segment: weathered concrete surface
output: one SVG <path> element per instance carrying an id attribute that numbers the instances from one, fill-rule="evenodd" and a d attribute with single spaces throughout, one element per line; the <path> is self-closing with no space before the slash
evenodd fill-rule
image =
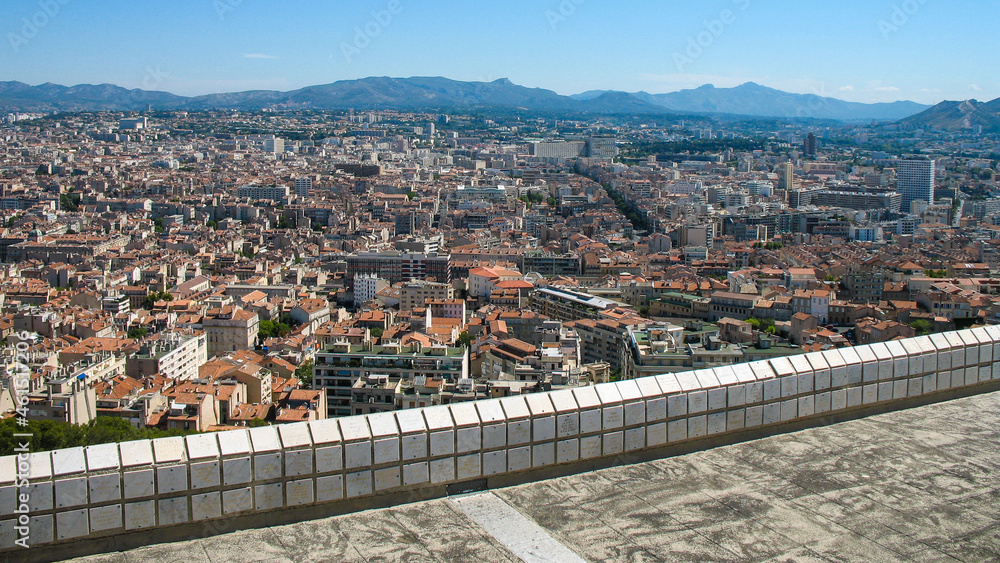
<path id="1" fill-rule="evenodd" d="M 556 542 L 588 561 L 1000 561 L 1000 393 L 992 393 L 665 459 L 496 490 L 492 493 L 542 528 Z M 442 499 L 386 509 L 80 559 L 75 561 L 518 561 L 518 556 L 465 514 L 453 500 Z"/>

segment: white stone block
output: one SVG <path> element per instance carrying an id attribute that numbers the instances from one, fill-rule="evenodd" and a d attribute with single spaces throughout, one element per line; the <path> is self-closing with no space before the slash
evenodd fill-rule
<path id="1" fill-rule="evenodd" d="M 290 451 L 285 453 L 285 477 L 291 477 L 307 475 L 313 473 L 313 451 L 311 450 Z"/>
<path id="2" fill-rule="evenodd" d="M 713 370 L 709 369 L 695 370 L 693 375 L 698 379 L 700 388 L 705 389 L 721 386 L 721 384 L 715 375 Z"/>
<path id="3" fill-rule="evenodd" d="M 741 408 L 727 411 L 726 422 L 727 431 L 741 430 L 745 428 L 745 417 L 746 419 L 745 409 Z"/>
<path id="4" fill-rule="evenodd" d="M 550 398 L 557 413 L 565 413 L 578 410 L 577 402 L 571 389 L 565 389 L 567 390 L 558 391 L 550 393 Z"/>
<path id="5" fill-rule="evenodd" d="M 86 472 L 86 461 L 84 447 L 71 448 L 51 451 L 53 476 L 60 476 Z"/>
<path id="6" fill-rule="evenodd" d="M 534 443 L 546 441 L 554 440 L 556 436 L 556 420 L 554 416 L 546 416 L 542 418 L 537 418 L 532 421 L 532 438 Z"/>
<path id="7" fill-rule="evenodd" d="M 226 431 L 218 433 L 218 438 L 221 455 L 226 456 L 250 454 L 251 450 L 248 431 L 241 429 L 239 430 Z"/>
<path id="8" fill-rule="evenodd" d="M 272 426 L 263 426 L 249 429 L 252 449 L 256 453 L 280 451 L 282 447 L 276 428 Z"/>
<path id="9" fill-rule="evenodd" d="M 655 398 L 662 398 L 664 395 L 659 385 L 658 385 L 653 377 L 640 377 L 634 381 L 639 389 L 642 398 L 648 399 Z"/>
<path id="10" fill-rule="evenodd" d="M 707 434 L 707 419 L 705 415 L 693 416 L 688 419 L 688 437 L 693 439 L 703 437 Z"/>
<path id="11" fill-rule="evenodd" d="M 799 393 L 798 388 L 798 376 L 788 376 L 780 378 L 781 386 L 781 397 L 784 398 L 794 397 Z"/>
<path id="12" fill-rule="evenodd" d="M 660 398 L 647 399 L 645 408 L 646 412 L 646 418 L 648 422 L 654 422 L 664 420 L 667 418 L 667 402 L 665 397 L 658 397 Z"/>
<path id="13" fill-rule="evenodd" d="M 530 420 L 521 420 L 513 422 L 509 422 L 507 426 L 508 440 L 508 445 L 512 446 L 530 443 L 531 439 L 530 432 L 531 428 L 531 424 Z"/>
<path id="14" fill-rule="evenodd" d="M 457 453 L 464 453 L 482 450 L 482 439 L 480 427 L 473 428 L 461 428 L 456 431 L 457 440 Z"/>
<path id="15" fill-rule="evenodd" d="M 763 406 L 758 405 L 756 406 L 751 406 L 746 409 L 746 413 L 745 426 L 748 428 L 760 426 L 763 424 Z"/>
<path id="16" fill-rule="evenodd" d="M 273 510 L 284 507 L 284 495 L 282 483 L 271 483 L 273 484 L 256 485 L 254 488 L 255 510 L 260 511 Z"/>
<path id="17" fill-rule="evenodd" d="M 352 498 L 373 494 L 373 480 L 372 471 L 368 470 L 364 470 L 359 472 L 347 473 L 345 477 L 346 498 Z"/>
<path id="18" fill-rule="evenodd" d="M 557 418 L 557 434 L 559 438 L 579 435 L 580 431 L 579 413 L 575 412 L 567 414 L 560 414 Z"/>
<path id="19" fill-rule="evenodd" d="M 126 467 L 147 466 L 153 463 L 152 441 L 148 440 L 140 440 L 116 444 L 118 445 L 121 462 L 121 467 Z"/>
<path id="20" fill-rule="evenodd" d="M 728 390 L 725 388 L 718 388 L 708 390 L 708 410 L 712 411 L 724 409 L 727 407 L 727 402 Z"/>
<path id="21" fill-rule="evenodd" d="M 754 382 L 758 379 L 757 378 L 750 364 L 735 364 L 730 367 L 735 375 L 739 383 L 744 384 Z"/>
<path id="22" fill-rule="evenodd" d="M 381 413 L 370 414 L 366 416 L 371 432 L 373 438 L 396 437 L 400 434 L 396 421 L 395 415 L 391 412 L 383 412 Z"/>
<path id="23" fill-rule="evenodd" d="M 598 408 L 602 406 L 602 404 L 596 392 L 593 387 L 580 387 L 572 389 L 572 392 L 580 410 Z"/>
<path id="24" fill-rule="evenodd" d="M 177 466 L 157 467 L 156 471 L 157 487 L 157 493 L 161 495 L 176 492 L 188 490 L 187 466 Z"/>
<path id="25" fill-rule="evenodd" d="M 376 439 L 373 444 L 374 456 L 374 464 L 379 465 L 387 463 L 395 463 L 400 461 L 400 446 L 398 437 L 392 437 L 390 438 Z"/>
<path id="26" fill-rule="evenodd" d="M 603 455 L 617 455 L 622 453 L 624 449 L 624 436 L 622 431 L 606 433 L 603 437 Z"/>
<path id="27" fill-rule="evenodd" d="M 340 427 L 340 431 L 343 441 L 347 442 L 366 441 L 371 439 L 371 431 L 365 417 L 356 416 L 344 417 L 336 419 Z M 463 403 L 458 405 L 452 405 L 453 408 L 465 405 L 464 409 L 474 408 L 467 403 Z M 478 417 L 476 417 L 476 424 L 478 424 Z M 256 449 L 256 442 L 254 445 Z"/>
<path id="28" fill-rule="evenodd" d="M 483 427 L 482 431 L 483 439 L 483 449 L 490 450 L 505 447 L 507 442 L 507 428 L 506 424 L 491 424 Z"/>
<path id="29" fill-rule="evenodd" d="M 357 442 L 344 444 L 345 466 L 346 469 L 354 469 L 372 466 L 372 446 L 370 442 Z"/>
<path id="30" fill-rule="evenodd" d="M 531 414 L 524 397 L 520 396 L 512 396 L 501 399 L 498 401 L 502 407 L 508 421 L 515 419 L 529 418 Z"/>
<path id="31" fill-rule="evenodd" d="M 118 444 L 112 443 L 89 446 L 85 448 L 87 463 L 87 468 L 90 472 L 113 469 L 116 470 L 120 467 Z"/>
<path id="32" fill-rule="evenodd" d="M 186 444 L 188 460 L 193 460 L 213 458 L 218 458 L 220 454 L 217 438 L 215 433 L 206 433 L 184 436 Z"/>
<path id="33" fill-rule="evenodd" d="M 602 440 L 601 436 L 588 436 L 580 439 L 580 459 L 588 459 L 600 457 L 602 452 Z"/>
<path id="34" fill-rule="evenodd" d="M 645 448 L 646 446 L 646 427 L 641 427 L 624 430 L 624 451 L 633 451 Z"/>
<path id="35" fill-rule="evenodd" d="M 580 412 L 580 432 L 583 434 L 588 434 L 602 431 L 602 419 L 600 410 L 585 410 Z"/>
<path id="36" fill-rule="evenodd" d="M 280 452 L 260 454 L 254 456 L 254 477 L 255 481 L 262 481 L 282 478 L 282 462 Z"/>
<path id="37" fill-rule="evenodd" d="M 500 451 L 486 452 L 482 456 L 483 475 L 486 476 L 494 475 L 507 472 L 507 467 L 506 450 L 498 450 Z"/>
<path id="38" fill-rule="evenodd" d="M 476 453 L 476 454 L 460 456 L 456 457 L 457 467 L 457 479 L 462 480 L 478 477 L 481 475 L 481 469 L 480 454 Z"/>
<path id="39" fill-rule="evenodd" d="M 52 510 L 54 506 L 54 500 L 55 496 L 52 482 L 36 482 L 29 484 L 28 488 L 29 500 L 29 509 L 33 512 L 48 510 Z"/>
<path id="40" fill-rule="evenodd" d="M 907 397 L 915 397 L 919 396 L 923 394 L 922 383 L 922 378 L 913 378 L 909 380 L 907 392 Z"/>
<path id="41" fill-rule="evenodd" d="M 693 391 L 688 393 L 688 413 L 690 414 L 701 413 L 706 411 L 708 407 L 707 398 L 707 391 Z"/>
<path id="42" fill-rule="evenodd" d="M 667 425 L 664 421 L 660 423 L 650 424 L 646 429 L 647 447 L 655 447 L 665 445 L 667 442 Z"/>
<path id="43" fill-rule="evenodd" d="M 232 459 L 223 460 L 223 476 L 225 485 L 229 486 L 231 485 L 249 483 L 252 478 L 250 458 L 236 458 Z"/>
<path id="44" fill-rule="evenodd" d="M 838 389 L 831 392 L 831 411 L 837 411 L 842 410 L 847 408 L 847 396 L 848 394 L 846 389 Z"/>
<path id="45" fill-rule="evenodd" d="M 724 433 L 726 430 L 726 424 L 727 412 L 718 412 L 707 415 L 707 435 L 712 435 Z"/>
<path id="46" fill-rule="evenodd" d="M 555 464 L 555 443 L 549 442 L 550 443 L 539 444 L 532 446 L 531 453 L 531 467 L 536 468 Z"/>
<path id="47" fill-rule="evenodd" d="M 190 467 L 191 477 L 191 489 L 201 489 L 213 487 L 218 487 L 220 484 L 220 470 L 218 461 L 208 461 L 199 463 L 192 463 Z"/>
<path id="48" fill-rule="evenodd" d="M 722 366 L 713 369 L 714 372 L 719 381 L 720 385 L 725 386 L 735 385 L 741 382 L 736 375 L 732 366 Z"/>
<path id="49" fill-rule="evenodd" d="M 159 464 L 184 461 L 185 455 L 185 443 L 183 437 L 170 437 L 168 438 L 159 438 L 152 441 L 155 462 Z"/>
<path id="50" fill-rule="evenodd" d="M 687 419 L 678 419 L 680 420 L 675 420 L 668 423 L 668 441 L 672 443 L 686 440 L 688 437 L 688 428 Z"/>
<path id="51" fill-rule="evenodd" d="M 156 525 L 155 516 L 155 501 L 150 500 L 132 503 L 126 503 L 124 507 L 125 530 L 134 530 L 154 527 Z"/>
<path id="52" fill-rule="evenodd" d="M 754 382 L 746 384 L 746 405 L 758 404 L 763 401 L 763 382 Z"/>
<path id="53" fill-rule="evenodd" d="M 832 379 L 832 371 L 827 371 L 817 372 L 815 376 L 815 391 L 821 391 L 831 388 Z M 845 378 L 847 373 L 846 367 L 842 367 L 840 368 L 836 368 L 842 376 L 841 379 Z"/>
<path id="54" fill-rule="evenodd" d="M 815 396 L 815 413 L 820 414 L 828 412 L 831 410 L 831 405 L 832 393 L 828 391 L 819 393 Z"/>
<path id="55" fill-rule="evenodd" d="M 887 382 L 882 382 L 878 384 L 878 401 L 881 402 L 892 400 L 893 396 L 893 384 L 892 380 Z"/>
<path id="56" fill-rule="evenodd" d="M 746 403 L 746 386 L 741 384 L 742 385 L 735 385 L 728 388 L 728 407 L 732 408 L 737 407 L 743 407 Z"/>
<path id="57" fill-rule="evenodd" d="M 697 391 L 702 389 L 702 385 L 693 372 L 682 372 L 674 374 L 683 391 L 686 392 Z"/>
<path id="58" fill-rule="evenodd" d="M 308 424 L 297 423 L 293 424 L 283 424 L 277 425 L 278 432 L 282 445 L 285 450 L 297 448 L 310 448 L 314 445 L 311 440 L 309 428 Z M 393 420 L 392 427 L 396 426 Z"/>
<path id="59" fill-rule="evenodd" d="M 555 414 L 555 409 L 549 395 L 545 393 L 535 393 L 526 396 L 525 399 L 532 417 L 550 416 Z"/>
<path id="60" fill-rule="evenodd" d="M 763 420 L 763 424 L 768 425 L 779 423 L 781 418 L 781 404 L 776 402 L 777 403 L 771 403 L 764 405 Z"/>
<path id="61" fill-rule="evenodd" d="M 903 399 L 907 397 L 908 389 L 908 380 L 904 379 L 900 379 L 893 382 L 893 390 L 892 397 L 894 400 L 898 400 Z"/>
<path id="62" fill-rule="evenodd" d="M 90 534 L 88 509 L 82 509 L 56 513 L 56 519 L 57 539 L 63 540 L 86 536 Z"/>
<path id="63" fill-rule="evenodd" d="M 504 423 L 507 420 L 502 407 L 498 401 L 476 401 L 476 408 L 483 425 Z"/>
<path id="64" fill-rule="evenodd" d="M 678 395 L 672 395 L 667 397 L 668 415 L 671 418 L 682 416 L 686 416 L 688 413 L 688 398 L 686 394 L 682 394 Z"/>
<path id="65" fill-rule="evenodd" d="M 40 516 L 34 516 L 30 517 L 29 522 L 30 534 L 29 545 L 38 545 L 55 541 L 55 529 L 53 515 L 42 515 Z"/>
<path id="66" fill-rule="evenodd" d="M 936 392 L 937 388 L 937 374 L 931 373 L 923 376 L 922 381 L 922 390 L 923 394 L 930 394 Z"/>
<path id="67" fill-rule="evenodd" d="M 158 525 L 160 527 L 185 523 L 189 521 L 190 519 L 187 497 L 176 497 L 174 498 L 161 499 L 157 501 Z"/>
<path id="68" fill-rule="evenodd" d="M 525 447 L 512 448 L 507 451 L 507 468 L 509 472 L 523 471 L 531 468 L 531 446 L 523 446 Z"/>
<path id="69" fill-rule="evenodd" d="M 132 499 L 152 496 L 155 494 L 154 473 L 153 469 L 145 469 L 147 470 L 129 471 L 123 473 L 124 495 L 125 499 Z"/>
<path id="70" fill-rule="evenodd" d="M 93 508 L 89 509 L 90 527 L 91 533 L 95 533 L 110 530 L 114 530 L 123 528 L 123 523 L 122 506 L 119 504 Z"/>
<path id="71" fill-rule="evenodd" d="M 682 389 L 674 374 L 664 374 L 654 377 L 654 379 L 660 387 L 664 395 L 679 393 L 683 390 Z"/>
<path id="72" fill-rule="evenodd" d="M 815 375 L 812 373 L 805 373 L 797 376 L 797 386 L 799 394 L 805 394 L 812 393 L 815 388 Z M 830 373 L 827 371 L 822 372 L 826 377 Z"/>
<path id="73" fill-rule="evenodd" d="M 787 422 L 798 418 L 798 400 L 794 399 L 792 399 L 781 402 L 780 417 L 781 422 Z"/>
<path id="74" fill-rule="evenodd" d="M 334 475 L 324 476 L 316 478 L 316 496 L 317 502 L 327 502 L 342 499 L 344 494 L 343 489 L 343 475 Z"/>
<path id="75" fill-rule="evenodd" d="M 946 390 L 952 388 L 952 375 L 951 371 L 944 371 L 937 374 L 937 388 L 940 390 Z"/>
<path id="76" fill-rule="evenodd" d="M 342 441 L 339 424 L 336 419 L 321 419 L 307 422 L 313 444 L 317 446 L 328 444 L 338 443 Z M 220 446 L 222 446 L 223 439 L 220 436 Z"/>
<path id="77" fill-rule="evenodd" d="M 867 405 L 872 404 L 878 402 L 878 384 L 870 384 L 864 386 L 862 394 L 863 398 L 863 404 Z"/>
<path id="78" fill-rule="evenodd" d="M 965 368 L 959 368 L 951 371 L 951 388 L 957 388 L 964 387 L 966 382 L 965 372 Z"/>
<path id="79" fill-rule="evenodd" d="M 569 440 L 558 441 L 556 451 L 557 463 L 566 463 L 578 461 L 580 459 L 579 452 L 579 439 L 571 439 Z"/>
<path id="80" fill-rule="evenodd" d="M 810 417 L 815 414 L 815 396 L 811 395 L 798 398 L 798 417 L 803 418 Z"/>
<path id="81" fill-rule="evenodd" d="M 985 382 L 990 380 L 992 375 L 992 365 L 985 366 L 980 366 L 979 371 L 979 382 Z"/>
<path id="82" fill-rule="evenodd" d="M 602 409 L 602 430 L 605 431 L 620 428 L 624 425 L 624 417 L 622 405 L 615 405 L 617 406 L 606 407 Z"/>
<path id="83" fill-rule="evenodd" d="M 848 408 L 854 408 L 862 405 L 862 389 L 858 387 L 852 388 L 847 388 L 847 404 Z"/>
<path id="84" fill-rule="evenodd" d="M 443 459 L 433 460 L 429 462 L 430 480 L 431 484 L 439 484 L 455 480 L 455 459 L 451 457 Z"/>
<path id="85" fill-rule="evenodd" d="M 410 461 L 427 457 L 428 449 L 428 440 L 426 434 L 421 433 L 417 434 L 404 435 L 401 442 L 402 452 L 402 461 Z"/>
<path id="86" fill-rule="evenodd" d="M 200 521 L 218 518 L 222 517 L 222 508 L 221 493 L 216 491 L 191 496 L 192 518 L 193 521 Z"/>
<path id="87" fill-rule="evenodd" d="M 454 432 L 450 430 L 441 432 L 432 432 L 430 435 L 430 452 L 431 456 L 453 455 L 455 451 Z"/>
<path id="88" fill-rule="evenodd" d="M 769 360 L 769 362 L 775 374 L 778 378 L 795 374 L 796 372 L 795 368 L 792 363 L 792 359 L 788 357 L 780 357 Z"/>
<path id="89" fill-rule="evenodd" d="M 89 481 L 90 504 L 94 504 L 121 500 L 121 477 L 119 473 L 113 473 L 109 474 L 90 476 Z"/>
<path id="90" fill-rule="evenodd" d="M 429 481 L 429 466 L 427 462 L 420 462 L 416 463 L 404 465 L 403 470 L 403 486 L 411 486 L 426 483 Z"/>
<path id="91" fill-rule="evenodd" d="M 397 422 L 401 433 L 405 434 L 424 433 L 427 431 L 427 425 L 419 409 L 403 409 L 405 410 L 395 411 Z"/>
<path id="92" fill-rule="evenodd" d="M 447 406 L 438 406 L 421 409 L 417 412 L 422 412 L 429 431 L 434 431 L 452 429 L 455 425 L 450 408 Z"/>
<path id="93" fill-rule="evenodd" d="M 242 488 L 224 491 L 222 492 L 223 506 L 223 510 L 225 515 L 235 514 L 249 511 L 253 509 L 253 496 L 250 486 Z"/>
<path id="94" fill-rule="evenodd" d="M 763 399 L 766 403 L 780 398 L 781 396 L 782 381 L 775 379 L 771 379 L 763 381 Z"/>
<path id="95" fill-rule="evenodd" d="M 625 426 L 632 426 L 646 423 L 646 403 L 642 401 L 632 403 L 626 403 L 624 406 L 625 422 L 624 420 Z"/>
<path id="96" fill-rule="evenodd" d="M 374 482 L 376 491 L 383 491 L 400 487 L 402 484 L 401 468 L 397 466 L 374 470 Z"/>
<path id="97" fill-rule="evenodd" d="M 749 363 L 749 366 L 753 372 L 757 380 L 760 381 L 776 377 L 775 373 L 768 361 L 758 361 Z"/>
<path id="98" fill-rule="evenodd" d="M 965 368 L 965 386 L 971 386 L 977 384 L 979 380 L 979 370 L 977 366 L 973 366 Z"/>

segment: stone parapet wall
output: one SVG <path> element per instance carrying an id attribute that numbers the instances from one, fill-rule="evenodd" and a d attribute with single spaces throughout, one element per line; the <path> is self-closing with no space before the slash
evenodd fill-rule
<path id="1" fill-rule="evenodd" d="M 27 522 L 30 546 L 51 547 L 104 538 L 109 546 L 122 536 L 146 535 L 141 541 L 156 543 L 159 531 L 244 517 L 308 507 L 342 513 L 362 499 L 439 496 L 444 487 L 494 478 L 508 482 L 524 473 L 634 454 L 678 444 L 734 439 L 752 429 L 781 432 L 781 426 L 878 406 L 885 408 L 1000 380 L 1000 327 L 989 327 L 703 370 L 657 376 L 562 391 L 362 416 L 35 453 L 26 457 L 31 476 L 18 483 L 18 457 L 0 457 L 0 556 L 18 559 L 18 521 Z"/>

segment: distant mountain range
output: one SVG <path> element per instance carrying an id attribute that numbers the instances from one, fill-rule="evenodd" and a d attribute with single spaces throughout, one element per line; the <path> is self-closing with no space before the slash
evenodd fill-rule
<path id="1" fill-rule="evenodd" d="M 976 100 L 956 101 L 946 101 L 932 107 L 916 115 L 904 119 L 902 123 L 915 127 L 956 132 L 967 131 L 978 125 L 982 126 L 984 133 L 1000 133 L 1000 98 L 987 102 L 980 102 Z"/>
<path id="2" fill-rule="evenodd" d="M 0 111 L 36 111 L 45 112 L 119 110 L 140 110 L 150 106 L 157 110 L 191 110 L 232 109 L 236 110 L 283 109 L 322 110 L 353 109 L 448 110 L 468 108 L 518 108 L 537 111 L 558 111 L 607 114 L 725 114 L 760 117 L 895 121 L 928 110 L 929 106 L 908 102 L 881 104 L 861 104 L 812 95 L 793 94 L 750 83 L 734 88 L 716 88 L 710 85 L 667 94 L 631 93 L 612 91 L 593 91 L 573 96 L 563 96 L 549 90 L 519 86 L 506 79 L 489 82 L 464 82 L 436 77 L 391 78 L 372 77 L 304 88 L 288 92 L 254 91 L 186 97 L 158 91 L 130 90 L 109 84 L 64 86 L 49 83 L 33 86 L 18 82 L 0 82 Z"/>

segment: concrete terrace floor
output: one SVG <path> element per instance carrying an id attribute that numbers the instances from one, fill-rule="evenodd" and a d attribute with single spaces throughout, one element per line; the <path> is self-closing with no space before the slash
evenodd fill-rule
<path id="1" fill-rule="evenodd" d="M 75 560 L 80 562 L 193 561 L 667 561 L 1000 561 L 1000 393 L 991 393 L 670 458 L 521 485 L 468 496 L 443 499 L 265 529 L 236 532 L 205 539 L 154 546 Z"/>

